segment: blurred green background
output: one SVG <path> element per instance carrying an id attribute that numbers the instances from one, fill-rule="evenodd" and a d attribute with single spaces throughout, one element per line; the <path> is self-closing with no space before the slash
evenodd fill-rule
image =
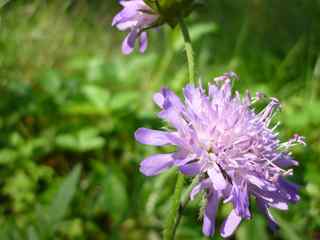
<path id="1" fill-rule="evenodd" d="M 182 41 L 178 31 L 163 27 L 158 31 L 153 31 L 147 53 L 143 55 L 136 53 L 129 56 L 122 56 L 120 49 L 124 34 L 111 27 L 112 16 L 120 9 L 116 1 L 102 0 L 7 1 L 1 0 L 0 5 L 0 233 L 0 239 L 28 240 L 57 239 L 93 239 L 156 240 L 161 239 L 162 224 L 168 210 L 176 176 L 170 171 L 157 177 L 145 177 L 137 171 L 139 163 L 146 155 L 162 150 L 134 143 L 133 132 L 140 126 L 158 128 L 164 124 L 156 118 L 157 109 L 152 102 L 152 94 L 165 84 L 179 93 L 188 79 Z M 275 233 L 269 232 L 263 217 L 254 211 L 254 220 L 243 222 L 233 238 L 238 240 L 255 239 L 284 239 L 288 240 L 311 239 L 320 239 L 320 8 L 320 0 L 210 0 L 190 16 L 188 20 L 196 52 L 198 75 L 206 83 L 216 76 L 230 70 L 235 71 L 242 79 L 235 84 L 238 90 L 262 91 L 281 100 L 284 108 L 277 118 L 282 122 L 280 133 L 283 140 L 297 132 L 306 137 L 308 146 L 295 148 L 294 154 L 301 164 L 296 170 L 293 180 L 302 186 L 300 204 L 290 206 L 289 212 L 274 211 L 282 229 Z M 202 239 L 198 200 L 188 206 L 178 230 L 177 239 Z M 229 211 L 222 206 L 217 220 L 218 226 Z M 221 239 L 217 234 L 213 239 Z"/>

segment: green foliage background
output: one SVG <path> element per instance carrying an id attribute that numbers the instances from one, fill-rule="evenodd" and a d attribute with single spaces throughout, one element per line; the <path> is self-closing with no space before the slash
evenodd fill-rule
<path id="1" fill-rule="evenodd" d="M 153 32 L 147 53 L 143 55 L 135 53 L 130 56 L 123 56 L 120 51 L 121 40 L 125 35 L 110 26 L 112 17 L 120 8 L 116 1 L 80 0 L 31 1 L 14 0 L 0 2 L 0 239 L 28 240 L 47 239 L 97 239 L 154 240 L 161 239 L 162 224 L 168 210 L 176 175 L 171 171 L 149 179 L 138 172 L 139 162 L 147 155 L 161 150 L 140 145 L 134 142 L 133 133 L 140 126 L 160 128 L 164 125 L 156 117 L 157 109 L 152 102 L 152 94 L 165 84 L 179 93 L 188 78 L 182 41 L 178 31 L 165 27 Z M 301 201 L 287 212 L 274 212 L 282 228 L 275 235 L 267 230 L 265 219 L 254 210 L 254 220 L 243 222 L 233 239 L 283 239 L 292 240 L 320 238 L 320 33 L 320 0 L 268 0 L 211 0 L 189 17 L 188 21 L 195 47 L 198 73 L 205 83 L 218 75 L 230 70 L 237 72 L 241 80 L 235 84 L 238 90 L 262 91 L 281 100 L 284 107 L 278 118 L 282 123 L 280 130 L 282 139 L 286 139 L 296 132 L 306 136 L 308 147 L 297 147 L 294 153 L 300 164 L 292 179 L 301 185 Z M 198 200 L 188 206 L 178 231 L 177 239 L 202 239 Z M 224 207 L 219 211 L 218 226 L 228 212 L 228 207 Z"/>

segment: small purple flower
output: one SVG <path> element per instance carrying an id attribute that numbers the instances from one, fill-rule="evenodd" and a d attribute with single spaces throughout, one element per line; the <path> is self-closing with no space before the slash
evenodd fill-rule
<path id="1" fill-rule="evenodd" d="M 112 26 L 116 27 L 121 31 L 130 31 L 126 38 L 124 40 L 122 46 L 122 52 L 125 54 L 129 54 L 134 50 L 136 40 L 139 39 L 140 48 L 139 49 L 142 54 L 147 49 L 148 43 L 148 39 L 147 32 L 144 30 L 155 25 L 158 20 L 160 16 L 156 13 L 142 0 L 120 0 L 119 3 L 123 6 L 123 10 L 118 13 L 113 19 Z"/>
<path id="2" fill-rule="evenodd" d="M 148 157 L 141 163 L 140 170 L 144 175 L 151 176 L 156 175 L 173 166 L 177 166 L 183 174 L 190 176 L 201 175 L 201 181 L 192 191 L 190 196 L 193 200 L 198 193 L 204 192 L 207 200 L 203 221 L 203 233 L 207 236 L 213 235 L 215 230 L 215 219 L 219 203 L 232 203 L 233 209 L 222 225 L 220 231 L 222 237 L 228 237 L 232 235 L 242 220 L 251 218 L 249 205 L 250 197 L 256 198 L 258 208 L 266 217 L 271 228 L 276 230 L 277 224 L 268 209 L 273 208 L 284 210 L 288 210 L 288 203 L 294 203 L 299 200 L 298 191 L 298 186 L 286 180 L 285 177 L 292 174 L 292 169 L 286 169 L 299 164 L 291 156 L 290 148 L 298 143 L 305 144 L 304 139 L 297 135 L 285 143 L 281 143 L 275 130 L 279 124 L 271 127 L 271 120 L 280 105 L 278 99 L 272 98 L 269 104 L 257 114 L 251 106 L 265 96 L 258 92 L 254 98 L 248 92 L 241 98 L 239 93 L 232 94 L 231 80 L 234 76 L 229 73 L 215 79 L 216 84 L 208 84 L 208 95 L 201 86 L 197 87 L 188 84 L 184 89 L 184 103 L 172 92 L 165 88 L 154 95 L 154 101 L 162 109 L 158 116 L 172 125 L 172 130 L 162 131 L 143 128 L 138 129 L 135 134 L 136 140 L 141 143 L 155 146 L 170 145 L 176 146 L 176 153 L 158 154 Z"/>

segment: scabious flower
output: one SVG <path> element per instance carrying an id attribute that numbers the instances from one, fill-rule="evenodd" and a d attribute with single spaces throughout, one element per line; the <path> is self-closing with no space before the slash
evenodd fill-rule
<path id="1" fill-rule="evenodd" d="M 113 19 L 112 26 L 116 27 L 121 31 L 129 31 L 129 33 L 124 40 L 122 46 L 122 52 L 125 54 L 130 54 L 134 49 L 137 38 L 139 41 L 140 47 L 139 49 L 142 54 L 147 49 L 148 43 L 148 38 L 147 34 L 146 29 L 151 27 L 156 24 L 160 16 L 152 9 L 142 0 L 120 0 L 119 3 L 123 6 L 123 10 L 118 13 Z"/>
<path id="2" fill-rule="evenodd" d="M 233 209 L 222 225 L 220 231 L 221 237 L 230 237 L 243 219 L 249 219 L 251 215 L 249 205 L 250 196 L 255 198 L 258 208 L 266 217 L 271 228 L 276 230 L 277 224 L 268 209 L 273 208 L 284 210 L 288 210 L 288 203 L 294 203 L 299 200 L 298 191 L 298 186 L 286 180 L 285 177 L 292 174 L 292 169 L 287 169 L 298 164 L 291 156 L 290 148 L 298 143 L 305 144 L 303 138 L 297 135 L 288 141 L 281 144 L 276 131 L 278 124 L 271 126 L 271 121 L 280 104 L 277 99 L 271 98 L 269 104 L 259 113 L 255 112 L 252 105 L 265 96 L 259 92 L 253 97 L 247 92 L 243 98 L 238 92 L 232 93 L 232 74 L 226 74 L 215 79 L 215 83 L 208 85 L 208 95 L 201 86 L 187 85 L 184 89 L 184 103 L 171 90 L 164 88 L 154 95 L 154 102 L 162 109 L 158 116 L 172 125 L 172 130 L 164 131 L 141 128 L 136 131 L 135 136 L 136 140 L 141 143 L 155 146 L 170 145 L 176 146 L 176 152 L 163 154 L 158 154 L 148 157 L 141 163 L 140 170 L 144 175 L 151 176 L 156 175 L 173 166 L 178 166 L 183 174 L 191 176 L 200 175 L 202 180 L 192 191 L 190 195 L 192 200 L 199 192 L 204 192 L 206 199 L 203 222 L 203 233 L 207 236 L 213 235 L 215 230 L 215 219 L 219 203 L 231 203 Z"/>

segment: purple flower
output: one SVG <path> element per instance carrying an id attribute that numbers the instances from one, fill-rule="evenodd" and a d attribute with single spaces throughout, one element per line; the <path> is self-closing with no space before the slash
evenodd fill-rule
<path id="1" fill-rule="evenodd" d="M 121 31 L 129 31 L 129 33 L 123 42 L 122 47 L 122 52 L 125 54 L 129 54 L 134 50 L 136 40 L 139 39 L 140 49 L 141 54 L 146 51 L 148 43 L 148 39 L 147 32 L 144 30 L 155 25 L 158 19 L 159 19 L 159 15 L 152 10 L 143 0 L 119 0 L 120 4 L 123 6 L 123 10 L 118 13 L 113 19 L 112 26 L 116 27 Z"/>
<path id="2" fill-rule="evenodd" d="M 143 174 L 149 176 L 156 175 L 173 166 L 177 166 L 183 174 L 190 176 L 201 175 L 201 181 L 192 191 L 190 196 L 192 200 L 199 192 L 204 192 L 207 200 L 203 221 L 203 233 L 208 236 L 213 235 L 215 230 L 215 218 L 219 203 L 231 203 L 233 209 L 222 225 L 220 230 L 221 236 L 226 237 L 232 235 L 240 223 L 242 219 L 249 219 L 251 215 L 249 205 L 250 197 L 255 198 L 259 209 L 266 217 L 271 228 L 276 230 L 277 224 L 268 209 L 273 208 L 284 210 L 288 210 L 288 203 L 294 203 L 299 200 L 298 191 L 298 186 L 286 180 L 285 177 L 292 174 L 290 167 L 298 165 L 296 161 L 292 159 L 289 149 L 299 143 L 305 144 L 304 139 L 297 135 L 288 141 L 281 144 L 276 131 L 278 124 L 271 126 L 271 119 L 280 105 L 278 99 L 272 98 L 269 104 L 259 113 L 255 112 L 252 105 L 265 96 L 259 92 L 252 98 L 248 92 L 242 98 L 238 92 L 232 93 L 231 79 L 233 75 L 229 73 L 215 79 L 216 84 L 208 84 L 208 95 L 201 86 L 197 87 L 188 84 L 184 89 L 184 103 L 174 93 L 165 88 L 154 95 L 154 101 L 162 109 L 158 116 L 172 125 L 172 130 L 162 131 L 143 128 L 138 129 L 135 134 L 136 140 L 141 143 L 155 146 L 170 145 L 176 146 L 176 153 L 158 154 L 148 157 L 141 163 L 140 170 Z"/>

